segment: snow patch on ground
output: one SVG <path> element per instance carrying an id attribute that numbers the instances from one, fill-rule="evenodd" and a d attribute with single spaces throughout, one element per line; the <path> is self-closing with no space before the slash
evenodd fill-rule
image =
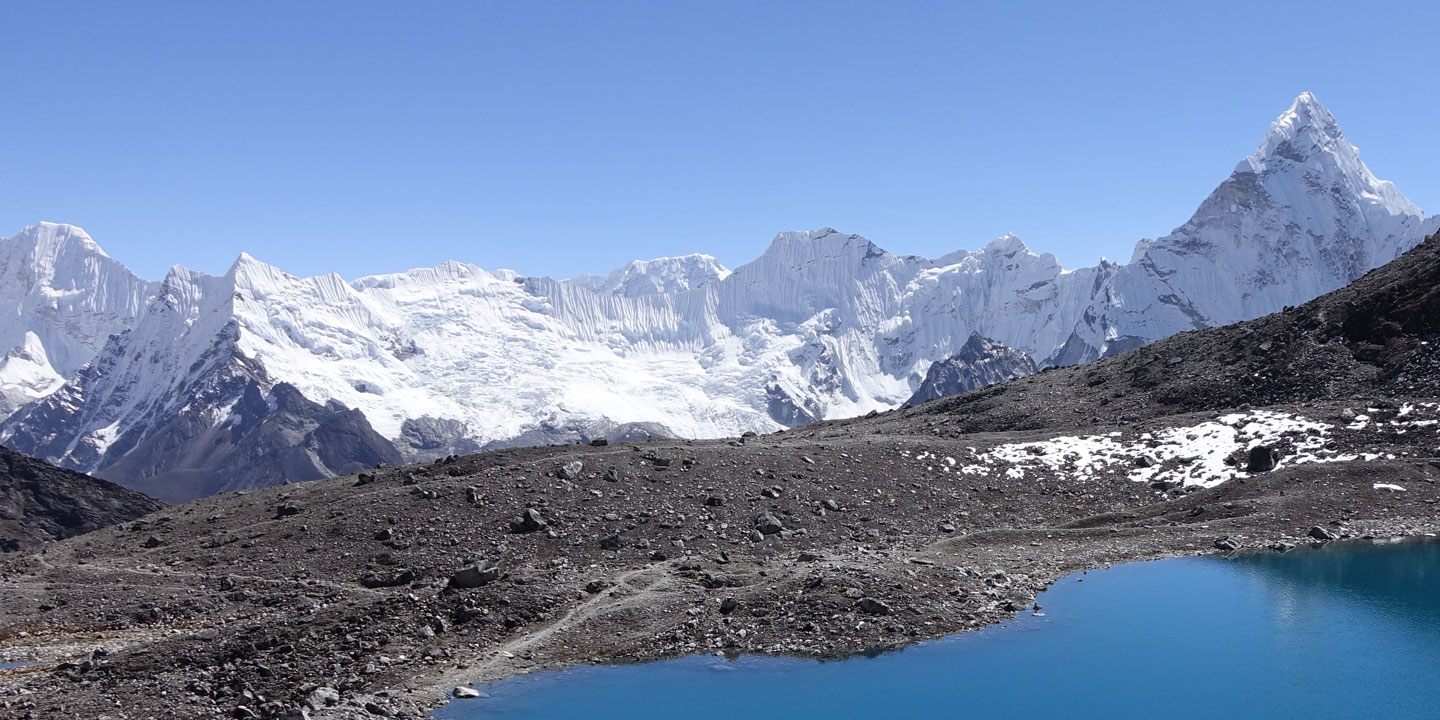
<path id="1" fill-rule="evenodd" d="M 1258 445 L 1284 447 L 1278 466 L 1386 458 L 1394 456 L 1375 453 L 1343 453 L 1333 446 L 1331 435 L 1337 426 L 1294 414 L 1272 411 L 1227 414 L 1201 423 L 1130 435 L 1117 431 L 1099 435 L 1061 436 L 1040 441 L 1004 444 L 973 454 L 968 463 L 957 468 L 962 475 L 982 476 L 1001 471 L 1014 480 L 1042 473 L 1081 483 L 1094 481 L 1120 473 L 1132 482 L 1209 487 L 1249 474 L 1244 467 L 1249 449 Z M 1389 425 L 1427 428 L 1440 424 L 1440 419 L 1427 418 L 1393 422 Z M 926 450 L 909 458 L 934 468 L 935 454 Z M 1345 429 L 1364 429 L 1358 418 Z M 1401 416 L 1411 418 L 1421 408 L 1415 407 Z M 950 473 L 951 464 L 941 464 L 940 471 Z M 1438 406 L 1423 409 L 1435 412 Z"/>

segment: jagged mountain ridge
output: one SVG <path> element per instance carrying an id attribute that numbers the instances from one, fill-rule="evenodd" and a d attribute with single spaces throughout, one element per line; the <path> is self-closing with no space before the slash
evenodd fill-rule
<path id="1" fill-rule="evenodd" d="M 100 355 L 51 396 L 22 408 L 6 423 L 4 442 L 22 452 L 59 461 L 64 466 L 112 479 L 166 500 L 181 501 L 219 492 L 318 478 L 402 460 L 393 443 L 374 432 L 362 413 L 333 402 L 314 403 L 288 384 L 274 380 L 263 360 L 244 350 L 236 309 L 248 300 L 236 288 L 237 269 L 217 278 L 179 268 L 172 269 L 133 328 L 111 337 Z"/>
<path id="2" fill-rule="evenodd" d="M 129 444 L 114 445 L 125 433 L 144 435 L 162 408 L 190 407 L 187 388 L 205 385 L 194 365 L 223 330 L 234 335 L 219 353 L 253 365 L 263 391 L 282 381 L 316 404 L 358 408 L 376 431 L 412 459 L 520 442 L 588 438 L 622 429 L 694 437 L 730 435 L 891 408 L 910 398 L 934 361 L 953 356 L 975 332 L 1022 351 L 1042 366 L 1083 362 L 1188 330 L 1272 312 L 1345 284 L 1415 244 L 1434 223 L 1365 167 L 1328 112 L 1308 92 L 1274 123 L 1261 145 L 1204 203 L 1187 224 L 1161 239 L 1141 242 L 1131 263 L 1066 270 L 1052 255 L 1033 253 L 1015 236 L 935 259 L 892 255 L 864 238 L 827 229 L 781 233 L 761 257 L 731 272 L 704 255 L 632 263 L 608 275 L 561 281 L 455 263 L 347 282 L 335 275 L 301 279 L 244 255 L 219 279 L 177 268 L 166 280 L 146 314 L 61 390 L 5 422 L 0 437 L 57 462 L 92 472 L 119 463 Z M 218 300 L 176 327 L 155 305 L 183 307 L 194 291 Z M 212 426 L 228 422 L 230 407 L 210 400 L 201 409 Z"/>
<path id="3" fill-rule="evenodd" d="M 954 395 L 1034 374 L 1038 370 L 1032 359 L 1024 353 L 973 333 L 960 351 L 946 359 L 931 364 L 923 380 L 906 405 L 915 405 L 931 400 Z"/>

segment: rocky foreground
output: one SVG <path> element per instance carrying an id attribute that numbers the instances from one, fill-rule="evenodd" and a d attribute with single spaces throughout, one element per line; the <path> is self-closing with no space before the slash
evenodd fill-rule
<path id="1" fill-rule="evenodd" d="M 1261 320 L 1179 336 L 1085 366 L 1054 370 L 915 408 L 760 437 L 704 442 L 666 441 L 508 450 L 199 500 L 0 561 L 0 661 L 39 664 L 0 671 L 0 714 L 16 718 L 418 717 L 467 684 L 574 663 L 632 661 L 703 652 L 839 655 L 895 646 L 986 625 L 1032 607 L 1035 594 L 1065 574 L 1110 563 L 1196 553 L 1281 552 L 1337 540 L 1429 536 L 1440 530 L 1440 361 L 1440 239 L 1435 238 L 1339 292 Z"/>
<path id="2" fill-rule="evenodd" d="M 673 442 L 514 450 L 202 500 L 60 543 L 0 565 L 0 658 L 41 664 L 2 672 L 0 707 L 12 717 L 418 717 L 460 685 L 572 663 L 642 660 L 698 652 L 750 652 L 837 655 L 894 646 L 986 625 L 1031 607 L 1036 593 L 1066 573 L 1115 562 L 1195 553 L 1276 551 L 1343 538 L 1415 536 L 1440 530 L 1436 434 L 1440 405 L 1378 401 L 1183 416 L 1102 428 L 1084 436 L 1049 433 L 944 436 L 867 432 L 865 424 L 829 426 L 728 442 Z M 1217 465 L 1189 435 L 1209 443 L 1217 426 L 1235 430 Z"/>

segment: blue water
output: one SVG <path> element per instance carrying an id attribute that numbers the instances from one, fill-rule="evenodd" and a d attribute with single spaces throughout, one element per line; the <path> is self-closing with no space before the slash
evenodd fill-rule
<path id="1" fill-rule="evenodd" d="M 767 717 L 790 718 L 1275 718 L 1440 718 L 1440 543 L 1335 548 L 1233 559 L 1191 558 L 1125 565 L 1062 580 L 1039 598 L 1046 614 L 877 656 L 825 662 L 757 656 L 730 660 L 709 656 L 624 666 L 578 668 L 511 679 L 481 687 L 490 698 L 456 701 L 435 714 L 451 720 L 648 719 Z"/>

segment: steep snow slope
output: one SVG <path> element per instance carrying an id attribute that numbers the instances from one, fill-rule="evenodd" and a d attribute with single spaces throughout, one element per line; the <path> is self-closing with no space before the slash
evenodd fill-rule
<path id="1" fill-rule="evenodd" d="M 244 255 L 219 279 L 176 268 L 140 322 L 55 394 L 0 425 L 0 438 L 57 463 L 88 470 L 132 467 L 122 460 L 162 425 L 173 450 L 210 437 L 253 383 L 264 395 L 283 383 L 316 407 L 356 408 L 407 457 L 422 458 L 517 442 L 534 443 L 655 433 L 697 437 L 736 434 L 895 407 L 910 398 L 933 362 L 956 355 L 975 333 L 1023 352 L 1039 365 L 1080 363 L 1185 330 L 1260 315 L 1337 288 L 1419 242 L 1433 222 L 1365 167 L 1328 112 L 1306 93 L 1273 124 L 1258 150 L 1209 196 L 1191 220 L 1163 239 L 1141 242 L 1131 263 L 1067 270 L 1051 255 L 1033 253 L 1015 236 L 935 259 L 892 255 L 868 240 L 829 229 L 780 233 L 761 257 L 731 272 L 704 254 L 631 263 L 607 275 L 560 281 L 455 263 L 347 282 L 335 275 L 301 279 Z M 17 356 L 15 375 L 33 383 L 41 363 Z M 181 410 L 194 414 L 193 426 L 181 432 L 168 418 Z M 149 478 L 164 473 L 163 458 L 147 451 Z"/>
<path id="2" fill-rule="evenodd" d="M 139 278 L 102 251 L 84 231 L 67 224 L 41 223 L 0 242 L 0 374 L 0 418 L 25 403 L 52 393 L 100 350 L 109 335 L 131 327 L 154 292 L 154 284 Z"/>
<path id="3" fill-rule="evenodd" d="M 271 377 L 263 360 L 242 348 L 243 307 L 254 302 L 251 279 L 273 270 L 242 257 L 226 276 L 214 277 L 177 267 L 169 273 L 133 329 L 111 337 L 99 355 L 56 392 L 19 410 L 0 430 L 0 442 L 16 450 L 171 500 L 184 500 L 226 490 L 273 484 L 283 479 L 312 479 L 401 459 L 391 443 L 372 432 L 363 415 L 334 403 L 318 406 Z"/>

